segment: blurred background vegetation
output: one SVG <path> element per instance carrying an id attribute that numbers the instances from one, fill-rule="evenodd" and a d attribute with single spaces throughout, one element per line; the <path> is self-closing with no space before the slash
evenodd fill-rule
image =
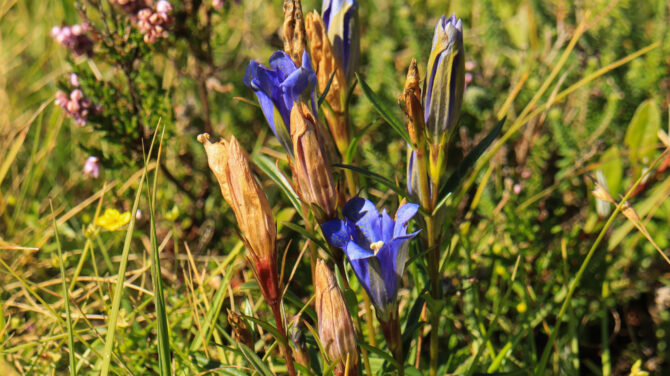
<path id="1" fill-rule="evenodd" d="M 91 225 L 105 208 L 131 209 L 142 168 L 142 143 L 152 138 L 127 136 L 141 123 L 155 131 L 159 122 L 165 126 L 155 211 L 172 342 L 178 374 L 194 374 L 226 364 L 243 364 L 243 357 L 224 338 L 236 328 L 226 319 L 226 308 L 252 315 L 258 308 L 250 293 L 255 283 L 245 267 L 232 216 L 207 168 L 205 154 L 194 136 L 207 130 L 218 136 L 235 135 L 253 154 L 282 159 L 276 142 L 242 77 L 250 58 L 265 63 L 274 50 L 283 48 L 279 33 L 283 18 L 281 1 L 229 0 L 220 11 L 197 0 L 174 3 L 176 17 L 168 38 L 154 45 L 137 47 L 139 58 L 128 67 L 142 101 L 141 113 L 117 112 L 116 121 L 78 127 L 52 100 L 71 72 L 77 72 L 91 98 L 111 110 L 115 91 L 130 99 L 127 73 L 113 62 L 127 61 L 131 48 L 104 56 L 74 58 L 48 35 L 54 25 L 81 23 L 81 13 L 72 1 L 0 0 L 0 260 L 0 369 L 6 374 L 64 374 L 68 366 L 59 262 L 52 220 L 56 217 L 68 283 L 76 272 L 80 279 L 71 286 L 78 363 L 80 374 L 98 373 L 111 294 L 125 234 Z M 436 20 L 443 14 L 455 13 L 463 19 L 466 57 L 471 78 L 466 90 L 461 125 L 448 161 L 453 167 L 495 125 L 497 112 L 505 107 L 509 125 L 532 99 L 559 60 L 581 22 L 586 28 L 556 79 L 539 103 L 550 103 L 549 109 L 534 117 L 497 152 L 474 187 L 454 221 L 453 276 L 477 279 L 449 299 L 449 336 L 443 340 L 445 371 L 461 373 L 482 346 L 477 371 L 518 371 L 528 374 L 538 361 L 569 284 L 605 222 L 608 208 L 596 211 L 592 178 L 604 179 L 615 200 L 624 194 L 661 153 L 658 131 L 669 132 L 670 66 L 669 4 L 663 0 L 514 0 L 428 1 L 361 0 L 361 75 L 400 117 L 401 112 L 393 105 L 401 92 L 410 58 L 417 58 L 423 76 Z M 548 368 L 555 374 L 628 374 L 636 359 L 653 375 L 670 373 L 670 269 L 648 238 L 667 253 L 670 230 L 670 177 L 667 157 L 630 199 L 649 237 L 623 216 L 617 218 L 591 262 L 568 311 Z M 154 374 L 157 367 L 149 269 L 149 224 L 147 200 L 142 197 L 132 247 L 112 369 L 118 374 Z M 359 144 L 356 164 L 404 184 L 406 144 L 391 131 L 357 87 L 351 113 L 358 131 L 373 123 Z M 280 224 L 299 218 L 279 189 L 259 170 L 280 225 L 280 249 L 288 252 L 286 265 L 294 265 L 305 238 Z M 588 83 L 553 103 L 558 93 L 600 69 L 658 41 L 658 47 Z M 223 312 L 212 321 L 214 340 L 207 346 L 193 347 L 216 294 L 223 288 Z M 301 268 L 289 288 L 297 302 L 286 309 L 294 314 L 310 297 L 309 268 Z M 99 179 L 82 174 L 85 159 L 92 153 L 103 161 Z M 394 201 L 393 193 L 370 180 L 366 193 L 378 201 Z M 401 296 L 415 298 L 422 288 L 412 284 L 421 269 L 411 269 Z M 269 340 L 263 329 L 252 325 L 256 347 Z M 92 2 L 83 9 L 97 26 L 101 24 Z M 304 12 L 322 7 L 319 1 L 304 1 Z M 374 369 L 380 369 L 383 359 L 373 355 Z"/>

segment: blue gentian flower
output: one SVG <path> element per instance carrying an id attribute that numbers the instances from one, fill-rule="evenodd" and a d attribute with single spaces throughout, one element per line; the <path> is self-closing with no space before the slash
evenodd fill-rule
<path id="1" fill-rule="evenodd" d="M 306 102 L 310 100 L 312 109 L 316 114 L 316 107 L 315 88 L 317 80 L 308 53 L 304 52 L 301 67 L 298 67 L 285 51 L 277 51 L 270 57 L 268 68 L 253 60 L 249 63 L 243 80 L 245 84 L 255 92 L 265 117 L 273 132 L 286 151 L 292 155 L 292 151 L 290 135 L 290 115 L 294 102 L 301 100 Z"/>
<path id="2" fill-rule="evenodd" d="M 431 144 L 439 143 L 444 135 L 455 128 L 459 119 L 464 88 L 464 76 L 465 72 L 464 63 L 463 34 L 462 21 L 453 14 L 449 19 L 443 15 L 436 24 L 432 48 L 429 58 L 423 92 L 426 130 Z"/>
<path id="3" fill-rule="evenodd" d="M 358 25 L 358 4 L 356 0 L 324 0 L 322 7 L 322 17 L 335 55 L 341 63 L 346 77 L 347 81 L 351 82 L 357 69 L 360 55 L 360 35 Z"/>
<path id="4" fill-rule="evenodd" d="M 321 225 L 322 232 L 330 244 L 343 250 L 350 262 L 357 277 L 371 299 L 376 308 L 378 316 L 383 320 L 388 319 L 393 310 L 397 295 L 399 281 L 402 277 L 408 253 L 408 241 L 416 236 L 418 231 L 407 235 L 407 225 L 409 221 L 417 212 L 418 204 L 409 203 L 399 206 L 394 221 L 384 209 L 380 214 L 372 202 L 360 197 L 353 197 L 342 209 L 344 219 L 336 219 L 328 221 Z"/>

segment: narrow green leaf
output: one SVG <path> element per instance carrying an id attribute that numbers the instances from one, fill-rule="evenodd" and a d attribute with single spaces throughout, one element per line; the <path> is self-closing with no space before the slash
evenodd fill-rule
<path id="1" fill-rule="evenodd" d="M 123 295 L 126 270 L 128 261 L 137 212 L 144 182 L 146 175 L 146 168 L 140 178 L 137 191 L 131 212 L 130 222 L 129 222 L 124 241 L 118 273 L 109 318 L 104 349 L 102 355 L 101 376 L 107 376 L 109 373 L 114 344 L 115 333 L 121 301 Z M 151 155 L 156 137 L 157 131 L 154 135 L 148 154 Z"/>
<path id="2" fill-rule="evenodd" d="M 414 336 L 414 334 L 423 323 L 420 321 L 421 313 L 425 301 L 422 296 L 428 291 L 428 287 L 425 287 L 420 293 L 418 297 L 413 304 L 408 314 L 406 319 L 404 328 L 402 331 L 402 341 L 404 349 L 409 349 L 409 346 Z M 410 351 L 405 351 L 405 358 L 406 358 Z"/>
<path id="3" fill-rule="evenodd" d="M 53 210 L 53 205 L 51 200 L 49 200 L 52 215 L 55 238 L 56 241 L 61 275 L 61 282 L 62 286 L 64 303 L 66 315 L 67 334 L 69 351 L 68 352 L 70 376 L 76 376 L 76 363 L 74 354 L 75 350 L 74 345 L 74 334 L 71 316 L 69 294 L 66 281 L 64 263 L 58 229 L 57 228 L 56 217 Z"/>
<path id="4" fill-rule="evenodd" d="M 269 332 L 274 336 L 277 341 L 284 345 L 287 345 L 287 341 L 285 337 L 281 334 L 277 328 L 271 324 L 267 322 L 248 315 L 240 314 L 244 318 L 253 322 L 260 326 Z"/>
<path id="5" fill-rule="evenodd" d="M 405 197 L 409 196 L 406 192 L 390 180 L 380 175 L 363 168 L 351 165 L 341 164 L 333 164 L 333 168 L 334 167 L 352 170 L 368 177 L 382 184 L 388 188 L 392 190 L 400 196 Z"/>
<path id="6" fill-rule="evenodd" d="M 155 171 L 152 191 L 146 184 L 147 200 L 149 204 L 150 220 L 150 233 L 151 255 L 152 260 L 151 265 L 151 275 L 154 288 L 154 305 L 155 307 L 158 348 L 159 367 L 160 375 L 165 376 L 171 375 L 171 362 L 170 343 L 167 317 L 161 272 L 159 249 L 157 239 L 154 208 L 156 198 L 158 175 L 163 138 L 165 127 L 163 126 L 157 159 L 157 165 Z M 146 159 L 144 164 L 146 176 L 148 172 L 147 166 L 148 162 Z"/>
<path id="7" fill-rule="evenodd" d="M 372 346 L 367 343 L 362 341 L 358 341 L 358 345 L 363 348 L 367 349 L 369 351 L 378 355 L 388 362 L 392 364 L 391 365 L 397 369 L 399 367 L 398 363 L 393 357 L 391 354 L 381 349 Z"/>
<path id="8" fill-rule="evenodd" d="M 379 124 L 376 120 L 362 129 L 351 141 L 348 147 L 343 160 L 344 163 L 348 164 L 352 162 L 355 154 L 356 150 L 358 150 L 358 144 L 363 136 L 371 129 L 376 125 Z"/>
<path id="9" fill-rule="evenodd" d="M 377 94 L 372 90 L 357 72 L 356 76 L 363 92 L 373 105 L 377 112 L 409 145 L 411 141 L 407 132 L 402 122 L 395 117 Z"/>
<path id="10" fill-rule="evenodd" d="M 267 376 L 274 376 L 270 370 L 266 364 L 247 346 L 240 342 L 236 342 L 238 347 L 251 366 L 262 375 Z"/>
<path id="11" fill-rule="evenodd" d="M 284 175 L 280 172 L 272 161 L 264 155 L 257 154 L 252 156 L 252 160 L 265 174 L 277 184 L 292 204 L 296 209 L 298 213 L 301 213 L 301 206 L 299 198 L 289 182 Z"/>
<path id="12" fill-rule="evenodd" d="M 660 111 L 656 103 L 652 98 L 641 103 L 637 108 L 628 126 L 624 140 L 630 151 L 630 159 L 631 163 L 637 170 L 636 175 L 639 176 L 641 169 L 637 165 L 640 163 L 645 164 L 649 162 L 656 148 L 657 143 L 657 133 L 660 128 L 660 122 L 661 120 Z"/>
<path id="13" fill-rule="evenodd" d="M 317 103 L 317 107 L 320 107 L 323 102 L 325 99 L 331 87 L 336 71 L 334 71 L 329 80 L 321 95 L 319 97 Z"/>
<path id="14" fill-rule="evenodd" d="M 227 288 L 218 288 L 215 294 L 209 310 L 206 315 L 206 318 L 203 323 L 199 335 L 197 335 L 191 344 L 190 351 L 194 352 L 204 344 L 205 348 L 207 346 L 212 335 L 215 324 L 217 321 L 226 296 Z M 229 265 L 224 274 L 222 281 L 221 286 L 229 286 L 229 282 L 232 275 L 233 264 Z M 231 255 L 237 255 L 237 254 L 241 248 L 236 247 L 234 251 Z"/>
<path id="15" fill-rule="evenodd" d="M 333 373 L 333 371 L 338 364 L 340 360 L 341 359 L 336 359 L 323 370 L 323 375 L 332 375 Z"/>
<path id="16" fill-rule="evenodd" d="M 308 239 L 312 241 L 320 247 L 327 252 L 329 252 L 329 248 L 324 242 L 320 240 L 313 234 L 309 232 L 303 228 L 291 222 L 281 222 L 282 225 L 294 231 L 299 233 Z"/>
<path id="17" fill-rule="evenodd" d="M 305 306 L 304 302 L 296 295 L 291 290 L 287 290 L 284 296 L 285 301 L 289 302 L 295 307 L 300 310 L 309 317 L 315 322 L 317 322 L 317 318 L 316 311 L 309 305 Z"/>
<path id="18" fill-rule="evenodd" d="M 613 197 L 617 197 L 619 193 L 621 185 L 621 181 L 623 176 L 623 163 L 621 157 L 621 152 L 618 147 L 615 145 L 605 151 L 601 156 L 599 162 L 599 166 L 605 176 L 610 193 Z"/>
<path id="19" fill-rule="evenodd" d="M 436 212 L 446 201 L 458 186 L 463 178 L 476 162 L 479 158 L 491 144 L 499 134 L 506 119 L 506 117 L 499 121 L 495 127 L 489 132 L 487 136 L 478 143 L 466 156 L 449 178 L 440 191 L 439 196 L 441 198 L 435 208 L 434 212 Z"/>
<path id="20" fill-rule="evenodd" d="M 107 333 L 105 340 L 105 344 L 101 369 L 101 376 L 107 376 L 109 372 L 114 342 L 115 333 L 120 307 L 121 299 L 123 295 L 126 270 L 129 256 L 136 215 L 141 195 L 145 177 L 144 170 L 140 179 L 138 188 L 134 203 L 131 212 L 131 218 L 127 229 L 121 256 L 121 261 L 119 266 L 113 298 L 111 311 L 108 321 Z"/>

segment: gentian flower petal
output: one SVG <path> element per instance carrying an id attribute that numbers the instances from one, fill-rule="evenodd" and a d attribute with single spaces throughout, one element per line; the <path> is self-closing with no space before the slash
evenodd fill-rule
<path id="1" fill-rule="evenodd" d="M 406 234 L 407 224 L 410 219 L 418 212 L 419 206 L 418 204 L 410 203 L 406 203 L 398 208 L 397 213 L 396 211 L 395 226 L 393 232 L 393 238 Z"/>
<path id="2" fill-rule="evenodd" d="M 384 209 L 381 214 L 379 218 L 380 222 L 381 234 L 381 240 L 386 243 L 392 240 L 394 233 L 394 229 L 396 224 L 392 218 L 387 213 L 386 209 Z"/>
<path id="3" fill-rule="evenodd" d="M 464 78 L 465 71 L 464 64 L 463 34 L 462 21 L 453 15 L 449 18 L 442 16 L 436 25 L 431 53 L 428 60 L 427 75 L 424 85 L 424 107 L 426 128 L 431 142 L 435 143 L 446 132 L 454 129 L 460 116 L 460 111 L 465 83 Z"/>
<path id="4" fill-rule="evenodd" d="M 293 61 L 286 52 L 282 51 L 277 51 L 270 57 L 269 62 L 270 68 L 275 72 L 280 81 L 283 81 L 291 74 L 298 69 Z"/>
<path id="5" fill-rule="evenodd" d="M 322 17 L 335 55 L 340 62 L 344 71 L 347 81 L 351 82 L 354 74 L 357 68 L 360 54 L 360 34 L 358 28 L 358 4 L 356 0 L 324 0 L 322 10 Z"/>
<path id="6" fill-rule="evenodd" d="M 262 110 L 273 132 L 287 152 L 293 156 L 290 137 L 290 114 L 294 103 L 298 101 L 312 101 L 312 110 L 316 113 L 315 100 L 316 75 L 311 66 L 309 55 L 305 52 L 303 59 L 303 66 L 298 67 L 284 51 L 277 51 L 270 57 L 269 68 L 265 67 L 253 60 L 249 63 L 243 80 L 245 84 L 254 91 L 261 105 Z"/>
<path id="7" fill-rule="evenodd" d="M 396 255 L 396 250 L 393 246 L 393 241 L 385 244 L 379 251 L 376 257 L 380 267 L 380 272 L 385 285 L 387 294 L 386 299 L 386 305 L 390 304 L 396 299 L 397 293 L 397 280 L 403 276 L 401 275 L 397 275 L 395 266 L 397 258 Z"/>
<path id="8" fill-rule="evenodd" d="M 384 209 L 380 214 L 373 203 L 369 200 L 354 196 L 343 208 L 344 220 L 331 220 L 321 225 L 324 235 L 332 245 L 342 249 L 347 256 L 357 277 L 375 305 L 378 315 L 383 318 L 387 318 L 396 299 L 399 281 L 402 276 L 407 258 L 409 240 L 416 236 L 418 231 L 407 235 L 407 222 L 418 212 L 418 204 L 404 204 L 398 210 L 394 221 Z"/>
<path id="9" fill-rule="evenodd" d="M 350 260 L 359 260 L 368 259 L 375 256 L 374 253 L 367 249 L 362 248 L 361 246 L 352 241 L 351 241 L 346 244 L 345 252 L 347 256 Z"/>
<path id="10" fill-rule="evenodd" d="M 371 258 L 368 264 L 368 278 L 369 282 L 367 290 L 377 310 L 379 315 L 383 317 L 389 314 L 389 310 L 388 303 L 391 301 L 390 296 L 391 292 L 387 290 L 387 285 L 384 280 L 381 266 L 377 258 Z"/>
<path id="11" fill-rule="evenodd" d="M 351 229 L 348 225 L 347 220 L 333 219 L 321 224 L 321 228 L 324 235 L 327 241 L 334 246 L 342 249 L 346 249 L 347 243 L 351 241 L 351 233 L 355 232 L 355 228 Z"/>
<path id="12" fill-rule="evenodd" d="M 358 197 L 354 197 L 350 201 L 346 203 L 342 210 L 345 217 L 354 222 L 363 238 L 358 240 L 364 248 L 369 248 L 371 243 L 374 243 L 383 240 L 381 236 L 381 228 L 380 215 L 374 204 L 369 200 Z"/>
<path id="13" fill-rule="evenodd" d="M 393 239 L 390 245 L 390 248 L 396 249 L 396 254 L 393 260 L 393 269 L 397 277 L 401 278 L 403 274 L 405 265 L 407 260 L 409 247 L 409 240 L 415 237 L 420 231 L 415 232 L 410 234 L 397 237 Z"/>

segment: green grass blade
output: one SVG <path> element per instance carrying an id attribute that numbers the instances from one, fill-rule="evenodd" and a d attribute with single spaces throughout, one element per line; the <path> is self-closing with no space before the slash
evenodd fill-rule
<path id="1" fill-rule="evenodd" d="M 373 105 L 377 112 L 409 145 L 411 141 L 403 123 L 394 116 L 389 109 L 383 102 L 381 98 L 371 89 L 357 72 L 356 75 L 364 94 Z"/>
<path id="2" fill-rule="evenodd" d="M 466 174 L 495 139 L 499 135 L 506 118 L 502 118 L 483 140 L 479 142 L 466 156 L 449 178 L 441 190 L 439 196 L 441 198 L 434 211 L 435 212 L 445 203 L 447 199 L 456 188 Z"/>
<path id="3" fill-rule="evenodd" d="M 248 347 L 241 342 L 237 342 L 237 345 L 243 355 L 252 367 L 262 375 L 267 376 L 272 376 L 273 374 L 265 363 Z"/>
<path id="4" fill-rule="evenodd" d="M 50 199 L 50 206 L 52 215 L 55 238 L 56 241 L 60 268 L 64 303 L 66 315 L 67 339 L 69 350 L 69 374 L 72 376 L 76 376 L 76 363 L 74 353 L 75 352 L 73 328 L 70 309 L 70 304 L 68 288 L 66 282 L 64 262 L 63 258 L 61 245 L 53 208 L 53 205 Z"/>
<path id="5" fill-rule="evenodd" d="M 265 174 L 277 184 L 284 193 L 291 203 L 296 209 L 298 213 L 302 213 L 300 201 L 297 194 L 293 189 L 290 183 L 282 173 L 278 169 L 274 163 L 268 158 L 262 155 L 257 154 L 252 156 L 252 160 Z"/>
<path id="6" fill-rule="evenodd" d="M 269 332 L 274 336 L 276 340 L 285 345 L 287 344 L 286 338 L 282 335 L 276 327 L 269 323 L 265 321 L 256 318 L 252 316 L 241 314 L 242 317 L 255 323 L 260 326 L 264 329 Z"/>
<path id="7" fill-rule="evenodd" d="M 216 292 L 209 310 L 206 315 L 206 318 L 201 329 L 200 335 L 196 336 L 190 347 L 190 351 L 193 352 L 197 351 L 203 344 L 206 348 L 211 337 L 223 305 L 226 296 L 227 288 L 220 287 Z M 229 286 L 229 281 L 232 276 L 233 264 L 232 264 L 227 267 L 222 281 L 221 286 Z M 237 248 L 235 255 L 238 253 L 241 248 Z"/>
<path id="8" fill-rule="evenodd" d="M 330 89 L 336 72 L 334 71 L 329 80 L 321 95 L 319 97 L 317 103 L 317 107 L 320 107 L 323 102 L 325 99 Z"/>
<path id="9" fill-rule="evenodd" d="M 171 361 L 169 331 L 164 296 L 160 262 L 155 222 L 154 206 L 156 198 L 158 175 L 162 145 L 162 140 L 165 128 L 163 127 L 157 160 L 157 167 L 154 174 L 153 188 L 150 190 L 148 184 L 146 185 L 150 216 L 150 232 L 151 256 L 152 260 L 151 265 L 151 273 L 154 290 L 154 305 L 156 310 L 156 314 L 158 338 L 157 337 L 160 375 L 167 376 L 171 374 L 170 365 Z M 145 161 L 145 170 L 144 175 L 148 174 L 147 167 L 147 161 Z"/>
<path id="10" fill-rule="evenodd" d="M 136 215 L 141 195 L 145 177 L 144 171 L 139 181 L 139 185 L 131 212 L 131 218 L 127 229 L 122 252 L 114 293 L 111 312 L 109 318 L 104 350 L 102 354 L 103 358 L 101 369 L 101 376 L 107 376 L 109 373 L 111 360 L 113 349 L 115 332 L 122 296 L 123 297 L 125 276 L 129 256 L 133 230 L 134 230 Z"/>
<path id="11" fill-rule="evenodd" d="M 334 167 L 351 170 L 370 178 L 382 184 L 388 188 L 392 190 L 399 195 L 403 197 L 407 197 L 408 193 L 390 180 L 380 175 L 363 168 L 351 165 L 341 164 L 334 163 L 333 166 Z"/>
<path id="12" fill-rule="evenodd" d="M 282 221 L 281 224 L 286 227 L 294 231 L 299 233 L 307 239 L 312 241 L 326 252 L 329 252 L 329 247 L 324 242 L 319 239 L 312 233 L 306 230 L 302 227 L 291 222 L 286 222 Z"/>

